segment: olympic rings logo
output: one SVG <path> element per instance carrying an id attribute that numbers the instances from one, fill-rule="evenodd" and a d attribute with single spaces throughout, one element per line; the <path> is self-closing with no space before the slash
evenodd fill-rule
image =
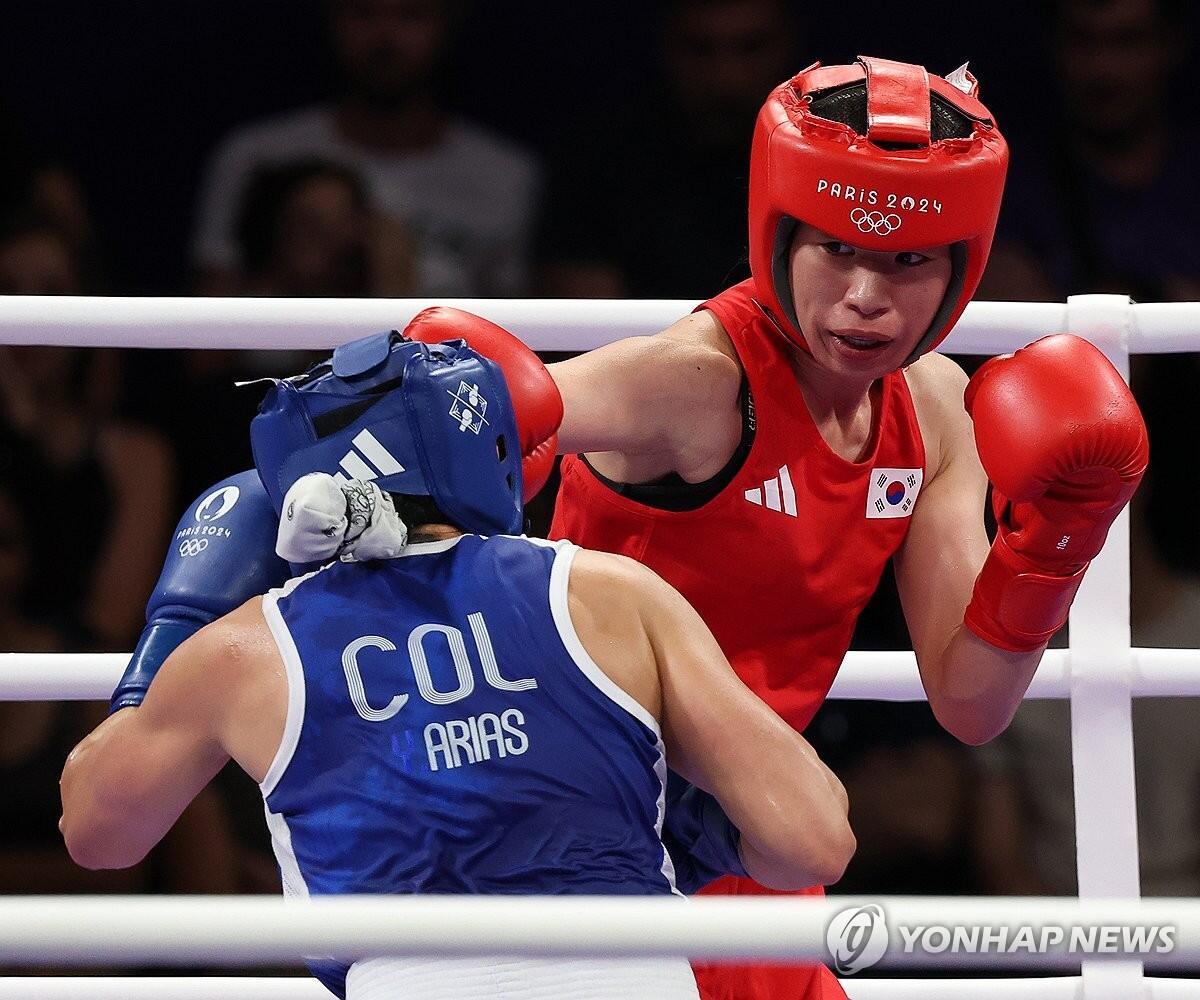
<path id="1" fill-rule="evenodd" d="M 188 539 L 182 542 L 179 547 L 179 554 L 183 557 L 195 556 L 204 551 L 208 546 L 209 542 L 207 538 L 201 538 L 199 539 Z"/>
<path id="2" fill-rule="evenodd" d="M 888 236 L 900 228 L 902 221 L 901 217 L 894 213 L 884 214 L 878 211 L 867 211 L 861 208 L 854 208 L 850 214 L 850 219 L 862 233 L 874 233 L 881 236 Z"/>

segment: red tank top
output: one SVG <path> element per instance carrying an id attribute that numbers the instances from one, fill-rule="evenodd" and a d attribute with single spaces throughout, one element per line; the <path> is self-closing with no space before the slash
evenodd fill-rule
<path id="1" fill-rule="evenodd" d="M 789 346 L 752 299 L 752 283 L 746 280 L 698 307 L 713 312 L 731 339 L 748 379 L 756 425 L 752 450 L 730 483 L 715 497 L 694 511 L 674 512 L 651 508 L 612 491 L 576 456 L 565 456 L 551 538 L 569 538 L 584 547 L 628 555 L 658 572 L 690 601 L 711 629 L 741 679 L 797 730 L 803 730 L 826 696 L 849 644 L 856 619 L 875 590 L 885 565 L 905 537 L 924 474 L 925 450 L 904 372 L 884 376 L 870 454 L 862 462 L 850 462 L 833 453 L 818 432 L 800 392 L 788 356 Z"/>

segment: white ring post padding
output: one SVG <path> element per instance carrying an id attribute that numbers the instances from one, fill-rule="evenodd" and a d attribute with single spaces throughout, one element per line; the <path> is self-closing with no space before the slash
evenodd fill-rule
<path id="1" fill-rule="evenodd" d="M 1128 898 L 1140 894 L 1137 815 L 1131 710 L 1132 672 L 1130 614 L 1129 510 L 1125 509 L 1113 523 L 1104 548 L 1090 568 L 1070 611 L 1071 731 L 1079 896 L 1083 899 Z M 1126 295 L 1081 295 L 1068 298 L 1068 327 L 1101 349 L 1127 382 L 1129 378 L 1129 342 L 1132 325 L 1132 304 Z M 1141 964 L 1133 960 L 1116 966 L 1085 962 L 1081 970 L 1086 1000 L 1129 1000 L 1143 994 Z"/>
<path id="2" fill-rule="evenodd" d="M 880 967 L 979 967 L 1021 969 L 1078 969 L 1081 955 L 1068 951 L 1072 928 L 1174 927 L 1173 951 L 1145 956 L 1146 965 L 1166 970 L 1195 967 L 1200 960 L 1200 899 L 1080 900 L 1072 898 L 980 897 L 693 898 L 687 902 L 671 897 L 338 896 L 288 900 L 265 897 L 0 897 L 0 965 L 100 965 L 107 964 L 239 966 L 293 962 L 303 955 L 334 956 L 345 960 L 386 955 L 484 956 L 497 954 L 598 957 L 685 956 L 717 961 L 772 959 L 827 961 L 825 930 L 837 912 L 869 902 L 882 905 L 891 937 Z M 905 950 L 900 928 L 972 926 L 1015 929 L 1050 925 L 1067 927 L 1063 942 L 1042 952 L 992 950 L 983 954 Z M 1121 956 L 1107 953 L 1090 961 L 1122 963 Z"/>
<path id="3" fill-rule="evenodd" d="M 585 350 L 628 336 L 653 334 L 694 310 L 697 300 L 398 299 L 318 299 L 135 297 L 64 297 L 0 296 L 0 344 L 44 344 L 84 346 L 168 348 L 325 349 L 377 330 L 402 327 L 421 309 L 431 305 L 452 305 L 480 314 L 508 328 L 537 350 Z M 949 353 L 994 354 L 1016 349 L 1044 335 L 1068 330 L 1068 310 L 1064 303 L 972 302 L 942 348 Z M 1132 304 L 1129 348 L 1136 353 L 1165 353 L 1197 350 L 1197 305 L 1193 303 Z"/>
<path id="4" fill-rule="evenodd" d="M 69 654 L 24 653 L 0 653 L 0 701 L 107 700 L 128 662 L 130 653 Z M 926 700 L 912 651 L 853 651 L 847 654 L 828 697 L 837 699 L 905 701 Z M 1133 649 L 1131 653 L 1133 695 L 1141 697 L 1166 696 L 1200 696 L 1200 649 Z M 1025 697 L 1034 699 L 1069 698 L 1071 691 L 1068 649 L 1048 650 Z"/>

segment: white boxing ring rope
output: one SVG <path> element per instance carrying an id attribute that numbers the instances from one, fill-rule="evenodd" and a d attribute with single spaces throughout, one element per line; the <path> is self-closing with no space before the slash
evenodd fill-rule
<path id="1" fill-rule="evenodd" d="M 304 954 L 347 960 L 386 955 L 465 957 L 516 953 L 597 958 L 688 956 L 703 959 L 823 961 L 826 926 L 839 911 L 865 903 L 878 903 L 886 910 L 894 947 L 880 965 L 885 968 L 958 967 L 975 964 L 975 955 L 906 949 L 896 927 L 945 925 L 950 911 L 965 924 L 1014 929 L 1022 925 L 1094 928 L 1123 924 L 1175 927 L 1174 949 L 1164 954 L 1147 945 L 1145 962 L 1157 970 L 1192 968 L 1200 961 L 1200 900 L 1090 900 L 1043 897 L 842 897 L 789 899 L 784 897 L 696 897 L 685 903 L 673 897 L 525 896 L 325 896 L 301 900 L 262 896 L 9 897 L 0 902 L 0 963 L 246 966 L 261 966 L 293 961 Z M 988 956 L 996 968 L 1049 971 L 1077 969 L 1081 959 L 1064 942 L 1037 953 L 1022 949 Z M 1097 963 L 1120 963 L 1120 956 L 1097 952 Z"/>
<path id="2" fill-rule="evenodd" d="M 0 979 L 0 1000 L 180 1000 L 330 1000 L 332 995 L 315 980 L 283 978 L 177 977 L 9 977 Z M 851 1000 L 962 1000 L 965 996 L 977 1000 L 1081 1000 L 1082 980 L 1079 976 L 985 981 L 966 979 L 940 980 L 861 980 L 844 983 Z M 1146 1000 L 1196 1000 L 1195 985 L 1186 980 L 1146 978 Z"/>
<path id="3" fill-rule="evenodd" d="M 431 305 L 450 305 L 477 312 L 510 329 L 538 351 L 576 351 L 590 349 L 623 337 L 650 334 L 663 329 L 699 304 L 694 300 L 412 299 L 310 299 L 62 296 L 0 296 L 0 344 L 112 347 L 240 349 L 326 349 L 374 330 L 403 327 L 421 309 Z M 1191 303 L 1132 303 L 1126 296 L 1081 294 L 1063 303 L 971 303 L 943 347 L 949 353 L 989 355 L 1014 350 L 1047 333 L 1072 330 L 1109 351 L 1110 343 L 1121 353 L 1173 353 L 1199 349 L 1195 329 L 1196 305 Z"/>
<path id="4" fill-rule="evenodd" d="M 128 662 L 130 653 L 0 653 L 0 701 L 66 701 L 107 700 Z M 912 651 L 850 651 L 845 658 L 828 697 L 836 699 L 908 702 L 926 700 Z M 1200 649 L 1132 648 L 1125 665 L 1133 697 L 1189 696 L 1200 697 Z M 1025 697 L 1030 700 L 1070 698 L 1073 662 L 1070 649 L 1048 649 Z"/>
<path id="5" fill-rule="evenodd" d="M 12 898 L 0 899 L 0 964 L 106 964 L 128 958 L 114 929 L 138 919 L 159 944 L 158 963 L 224 965 L 227 957 L 245 964 L 304 953 L 301 942 L 340 942 L 352 949 L 377 943 L 376 954 L 408 947 L 458 949 L 481 943 L 523 953 L 644 954 L 657 948 L 710 956 L 821 956 L 825 923 L 849 899 L 697 899 L 688 904 L 654 899 L 462 898 L 324 899 L 298 903 L 259 898 Z M 1144 968 L 1200 967 L 1200 901 L 1140 900 L 1130 704 L 1132 696 L 1200 694 L 1200 651 L 1130 648 L 1128 513 L 1118 518 L 1071 611 L 1069 649 L 1047 652 L 1028 697 L 1071 699 L 1079 899 L 933 898 L 901 897 L 884 901 L 891 921 L 913 914 L 941 924 L 1087 920 L 1124 924 L 1150 914 L 1179 927 L 1176 950 L 1168 957 L 1075 959 L 1078 976 L 990 980 L 844 980 L 853 1000 L 933 1000 L 944 997 L 1110 1000 L 1200 998 L 1200 981 L 1144 977 Z M 0 297 L 0 344 L 268 349 L 327 348 L 380 328 L 401 327 L 431 300 L 332 300 Z M 1060 303 L 972 303 L 943 348 L 951 353 L 992 354 L 1016 349 L 1047 333 L 1068 330 L 1097 344 L 1128 379 L 1130 354 L 1200 351 L 1200 304 L 1134 304 L 1124 296 L 1086 295 Z M 696 305 L 687 301 L 441 300 L 483 314 L 506 326 L 538 350 L 583 350 L 626 336 L 656 333 Z M 312 980 L 55 978 L 0 978 L 0 998 L 136 997 L 315 998 L 329 995 Z M 128 656 L 0 654 L 0 699 L 106 699 Z M 923 698 L 912 652 L 850 653 L 830 696 L 914 701 Z M 959 956 L 961 965 L 1001 965 L 1003 956 Z M 1043 969 L 1070 967 L 1052 954 L 1033 958 Z M 893 948 L 880 967 L 916 963 Z"/>

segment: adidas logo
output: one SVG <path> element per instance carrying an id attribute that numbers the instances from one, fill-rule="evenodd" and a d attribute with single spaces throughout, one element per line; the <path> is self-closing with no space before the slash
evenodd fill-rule
<path id="1" fill-rule="evenodd" d="M 796 500 L 793 485 L 786 465 L 779 468 L 777 477 L 767 480 L 762 487 L 746 490 L 744 494 L 746 500 L 757 506 L 765 506 L 769 509 L 781 512 L 793 517 L 797 517 Z"/>
<path id="2" fill-rule="evenodd" d="M 364 481 L 374 480 L 382 476 L 392 475 L 406 471 L 401 464 L 368 429 L 364 429 L 352 439 L 352 444 L 357 451 L 351 449 L 338 464 L 345 474 L 339 473 L 333 477 L 339 486 L 345 486 L 351 478 Z"/>

